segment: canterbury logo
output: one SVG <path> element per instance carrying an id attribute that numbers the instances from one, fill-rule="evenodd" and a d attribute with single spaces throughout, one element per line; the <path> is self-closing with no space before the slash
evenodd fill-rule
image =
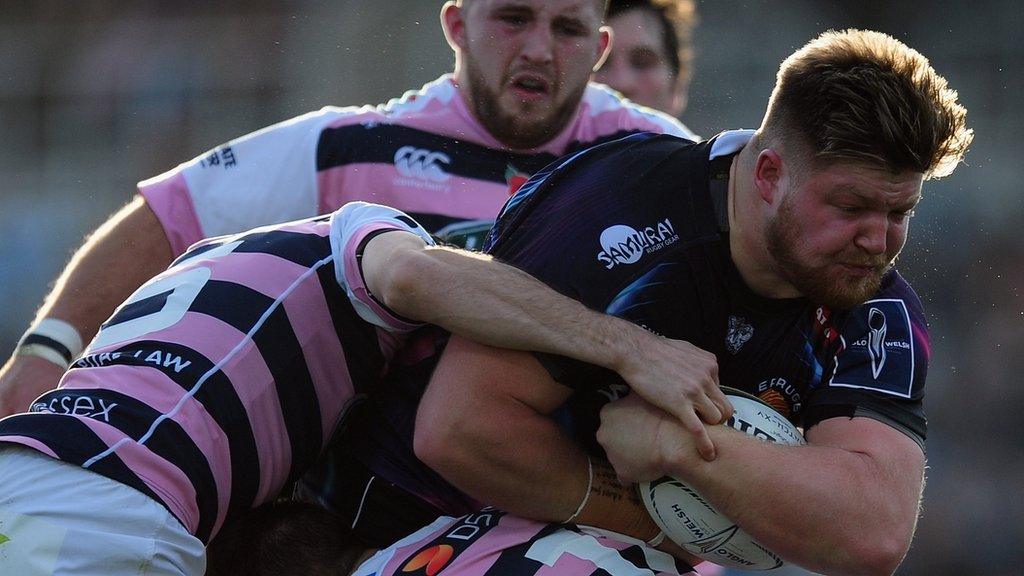
<path id="1" fill-rule="evenodd" d="M 443 182 L 449 179 L 450 175 L 441 167 L 450 165 L 451 161 L 450 157 L 443 153 L 407 146 L 403 146 L 395 152 L 394 163 L 397 170 L 402 176 L 436 182 Z"/>

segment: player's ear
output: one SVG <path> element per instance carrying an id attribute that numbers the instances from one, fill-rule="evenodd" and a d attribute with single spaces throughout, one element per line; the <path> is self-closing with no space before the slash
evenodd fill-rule
<path id="1" fill-rule="evenodd" d="M 780 184 L 782 173 L 782 158 L 779 153 L 770 148 L 766 148 L 757 155 L 753 176 L 753 182 L 760 198 L 769 205 L 774 203 L 780 191 Z"/>
<path id="2" fill-rule="evenodd" d="M 448 0 L 441 8 L 440 16 L 442 28 L 446 39 L 451 48 L 457 52 L 464 51 L 466 46 L 465 31 L 464 8 L 460 6 L 453 0 Z"/>
<path id="3" fill-rule="evenodd" d="M 592 69 L 596 72 L 601 67 L 609 55 L 614 39 L 614 35 L 613 30 L 608 26 L 604 25 L 599 28 L 600 37 L 596 57 L 596 62 Z"/>

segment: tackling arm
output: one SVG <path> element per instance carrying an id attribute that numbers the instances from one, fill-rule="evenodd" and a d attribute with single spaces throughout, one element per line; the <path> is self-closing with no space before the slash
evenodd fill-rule
<path id="1" fill-rule="evenodd" d="M 141 284 L 164 269 L 172 260 L 171 248 L 155 215 L 139 195 L 113 216 L 90 236 L 72 258 L 37 314 L 37 318 L 56 318 L 70 323 L 87 343 L 113 309 Z M 30 401 L 41 393 L 56 386 L 64 370 L 55 364 L 37 357 L 13 355 L 0 371 L 0 417 L 27 409 Z"/>
<path id="2" fill-rule="evenodd" d="M 916 443 L 890 426 L 869 418 L 831 418 L 807 430 L 808 446 L 788 446 L 765 443 L 724 426 L 709 427 L 720 456 L 712 463 L 697 458 L 691 440 L 666 414 L 633 397 L 606 406 L 602 413 L 602 427 L 598 437 L 624 481 L 650 480 L 667 473 L 689 483 L 725 514 L 765 546 L 798 565 L 827 574 L 891 574 L 906 555 L 915 527 L 923 484 L 924 456 Z"/>
<path id="3" fill-rule="evenodd" d="M 701 421 L 716 423 L 729 418 L 733 409 L 717 385 L 717 363 L 713 355 L 686 342 L 659 337 L 626 320 L 597 312 L 574 300 L 561 295 L 524 272 L 486 256 L 452 248 L 427 246 L 416 235 L 387 233 L 376 236 L 364 248 L 362 267 L 367 287 L 392 310 L 404 316 L 431 323 L 487 345 L 557 354 L 615 370 L 640 394 L 668 408 L 697 439 L 701 454 L 712 459 L 715 451 Z"/>
<path id="4" fill-rule="evenodd" d="M 631 488 L 619 485 L 607 464 L 595 461 L 591 480 L 586 456 L 547 415 L 564 402 L 571 390 L 556 383 L 530 354 L 492 348 L 453 336 L 422 399 L 417 416 L 414 447 L 418 457 L 467 494 L 518 515 L 550 522 L 572 521 L 604 528 L 648 541 L 659 532 Z"/>

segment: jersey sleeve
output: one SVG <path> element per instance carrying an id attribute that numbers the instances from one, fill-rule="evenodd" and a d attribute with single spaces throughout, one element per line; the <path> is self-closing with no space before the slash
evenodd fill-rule
<path id="1" fill-rule="evenodd" d="M 927 422 L 923 408 L 924 388 L 930 354 L 930 344 L 927 326 L 920 301 L 905 280 L 893 271 L 876 297 L 853 309 L 841 325 L 838 351 L 835 356 L 833 373 L 824 386 L 809 396 L 804 421 L 806 428 L 831 417 L 867 417 L 881 421 L 903 432 L 923 448 L 927 430 Z"/>
<path id="2" fill-rule="evenodd" d="M 331 215 L 330 241 L 334 258 L 336 280 L 346 293 L 358 315 L 364 320 L 391 332 L 405 333 L 415 329 L 423 324 L 402 317 L 389 309 L 372 295 L 366 285 L 360 261 L 363 249 L 368 241 L 380 233 L 398 231 L 415 234 L 421 238 L 429 245 L 433 245 L 434 241 L 424 228 L 403 212 L 386 206 L 361 202 L 350 202 Z"/>
<path id="3" fill-rule="evenodd" d="M 231 234 L 259 226 L 306 218 L 319 213 L 316 167 L 317 147 L 321 130 L 353 110 L 326 108 L 263 129 L 226 143 L 157 177 L 141 182 L 138 189 L 159 220 L 176 256 L 203 237 Z"/>

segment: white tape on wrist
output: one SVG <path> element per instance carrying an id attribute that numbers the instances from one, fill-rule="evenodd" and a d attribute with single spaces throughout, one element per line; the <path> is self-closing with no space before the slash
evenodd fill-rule
<path id="1" fill-rule="evenodd" d="M 23 336 L 16 351 L 16 355 L 35 356 L 46 359 L 66 369 L 82 351 L 83 346 L 80 334 L 72 325 L 62 320 L 46 318 L 32 325 Z"/>

